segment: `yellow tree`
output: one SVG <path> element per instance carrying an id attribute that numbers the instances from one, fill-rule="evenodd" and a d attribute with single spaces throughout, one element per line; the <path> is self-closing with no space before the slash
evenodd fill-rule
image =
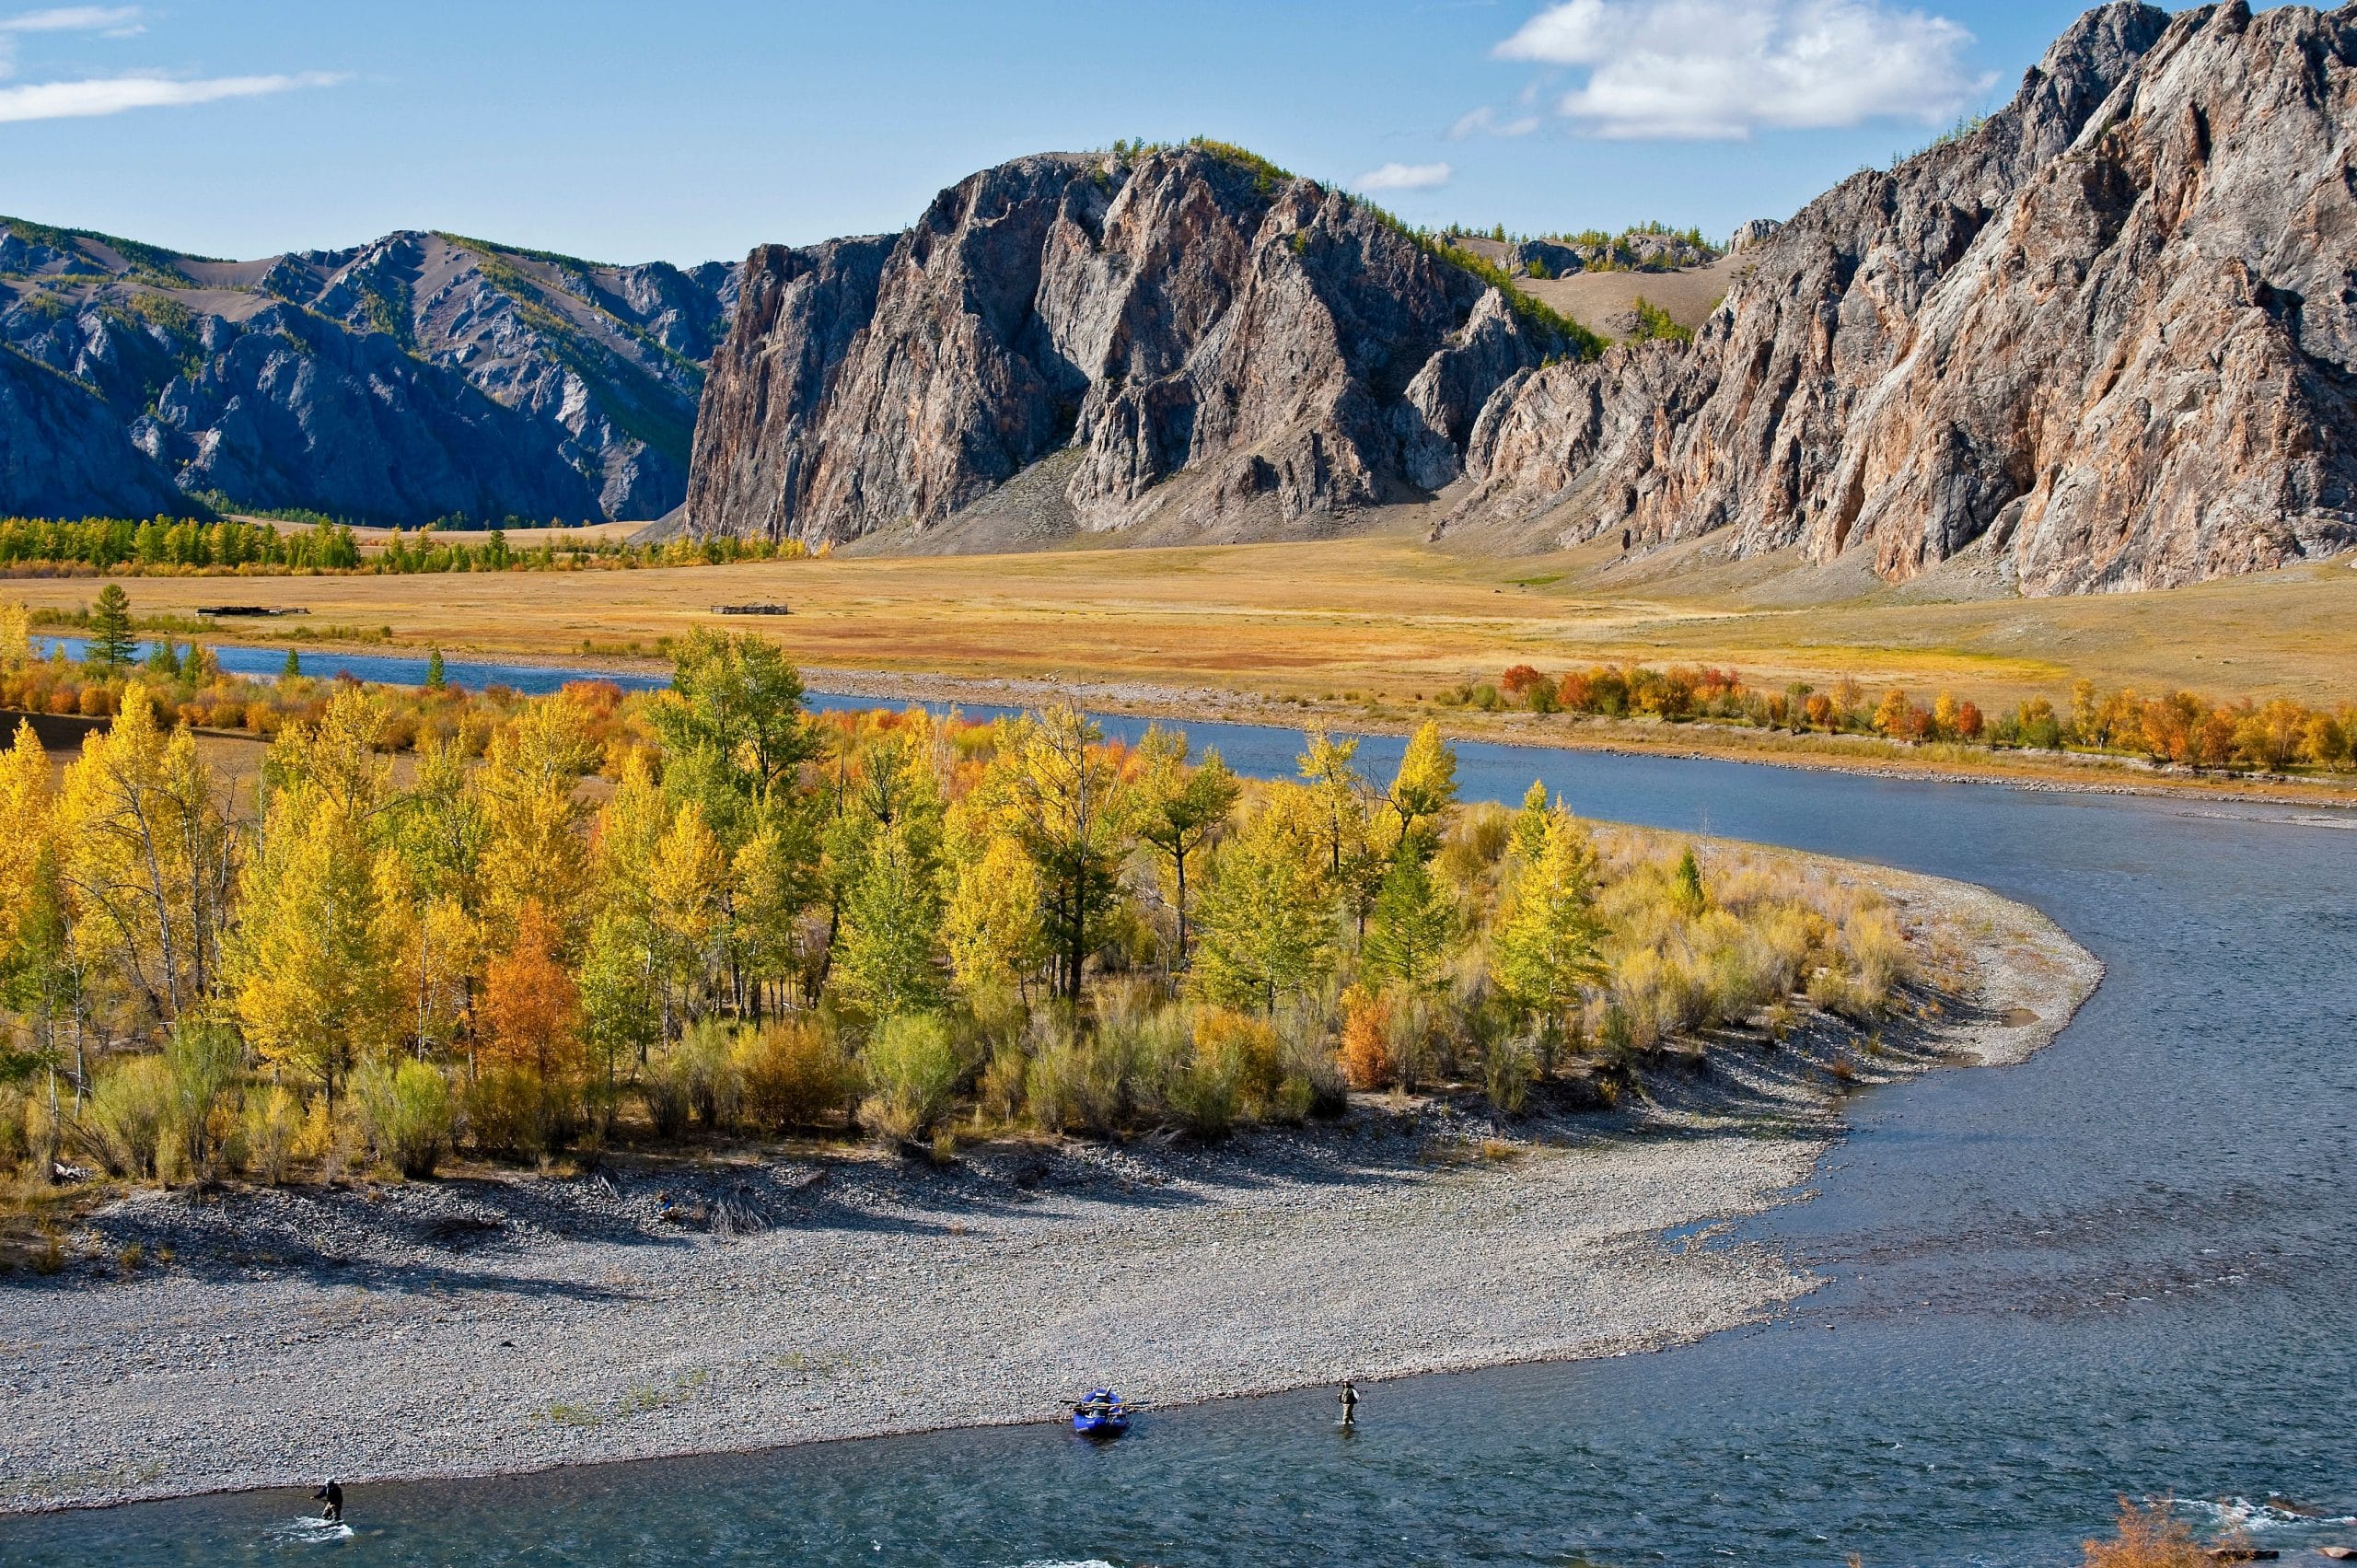
<path id="1" fill-rule="evenodd" d="M 220 974 L 222 939 L 235 877 L 234 843 L 223 808 L 219 782 L 199 756 L 193 738 L 184 726 L 168 733 L 159 726 L 146 689 L 134 682 L 110 729 L 87 736 L 82 755 L 65 770 L 57 807 L 60 881 L 75 912 L 75 940 L 91 971 L 112 975 L 136 1006 L 168 1022 L 202 1002 Z"/>
<path id="2" fill-rule="evenodd" d="M 578 703 L 564 695 L 526 705 L 493 738 L 479 777 L 485 835 L 481 867 L 484 913 L 503 945 L 512 937 L 523 904 L 535 901 L 559 935 L 559 951 L 570 947 L 591 879 L 591 864 L 582 825 L 586 812 L 576 795 L 579 781 L 594 761 Z"/>
<path id="3" fill-rule="evenodd" d="M 1003 776 L 1015 835 L 1030 856 L 1039 875 L 1045 926 L 1058 961 L 1057 984 L 1065 1000 L 1077 1002 L 1086 958 L 1100 938 L 1120 893 L 1116 872 L 1130 845 L 1136 803 L 1134 791 L 1096 726 L 1069 705 L 1058 704 L 1025 717 L 1006 730 L 1002 739 Z"/>
<path id="4" fill-rule="evenodd" d="M 1222 830 L 1240 794 L 1240 785 L 1216 749 L 1207 749 L 1201 764 L 1190 765 L 1185 736 L 1152 725 L 1138 748 L 1143 775 L 1139 783 L 1138 836 L 1167 863 L 1171 879 L 1171 901 L 1176 918 L 1175 968 L 1186 966 L 1190 935 L 1189 862 Z"/>
<path id="5" fill-rule="evenodd" d="M 1284 807 L 1301 803 L 1310 792 L 1280 788 L 1215 859 L 1199 911 L 1199 938 L 1189 986 L 1199 998 L 1220 1005 L 1272 1012 L 1283 997 L 1306 986 L 1321 972 L 1331 947 L 1332 908 L 1313 833 L 1303 832 L 1306 813 Z"/>
<path id="6" fill-rule="evenodd" d="M 31 659 L 29 615 L 21 601 L 0 601 L 0 673 L 13 673 L 24 668 Z"/>
<path id="7" fill-rule="evenodd" d="M 397 1032 L 402 1000 L 391 955 L 398 950 L 398 935 L 387 930 L 377 867 L 374 823 L 348 799 L 321 789 L 300 786 L 281 791 L 271 804 L 258 844 L 240 878 L 241 920 L 230 958 L 230 998 L 248 1038 L 264 1058 L 316 1077 L 331 1104 L 339 1086 L 356 1063 L 389 1043 Z"/>
<path id="8" fill-rule="evenodd" d="M 655 845 L 648 871 L 648 897 L 659 961 L 658 971 L 666 982 L 662 994 L 666 1034 L 670 1033 L 679 1018 L 699 1014 L 712 970 L 729 863 L 722 845 L 707 825 L 700 803 L 691 799 L 679 805 L 671 823 Z"/>
<path id="9" fill-rule="evenodd" d="M 1559 806 L 1547 814 L 1540 852 L 1522 863 L 1509 888 L 1492 949 L 1490 975 L 1501 993 L 1540 1024 L 1550 1052 L 1571 1012 L 1607 970 L 1600 953 L 1605 928 L 1595 910 L 1596 858 L 1589 834 L 1578 819 Z"/>
<path id="10" fill-rule="evenodd" d="M 961 853 L 961 840 L 950 835 L 950 886 L 944 923 L 946 949 L 955 981 L 969 997 L 1004 994 L 1016 989 L 1035 971 L 1045 952 L 1038 870 L 1020 844 L 1006 834 L 990 835 L 979 852 Z"/>
<path id="11" fill-rule="evenodd" d="M 1428 721 L 1412 735 L 1387 795 L 1398 823 L 1398 842 L 1402 846 L 1414 845 L 1418 855 L 1427 859 L 1439 817 L 1457 800 L 1456 754 L 1441 736 L 1436 721 Z"/>

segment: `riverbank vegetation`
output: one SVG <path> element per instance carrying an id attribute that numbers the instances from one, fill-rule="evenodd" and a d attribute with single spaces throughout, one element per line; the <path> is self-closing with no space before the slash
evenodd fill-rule
<path id="1" fill-rule="evenodd" d="M 324 521 L 300 528 L 277 528 L 260 522 L 157 517 L 149 520 L 0 518 L 0 575 L 266 575 L 330 574 L 402 575 L 618 569 L 795 560 L 812 554 L 800 541 L 725 537 L 641 544 L 606 537 L 564 538 L 561 528 L 528 547 L 512 547 L 506 530 L 391 529 L 379 538 L 364 538 L 350 526 Z"/>
<path id="2" fill-rule="evenodd" d="M 632 698 L 596 683 L 535 700 L 287 681 L 266 761 L 245 786 L 214 770 L 187 724 L 213 677 L 109 671 L 112 720 L 61 766 L 26 726 L 0 759 L 0 1001 L 7 1019 L 0 1151 L 37 1205 L 60 1168 L 101 1168 L 126 1181 L 331 1175 L 366 1162 L 423 1177 L 458 1152 L 514 1161 L 734 1136 L 879 1137 L 917 1147 L 1016 1128 L 1115 1136 L 1161 1127 L 1214 1139 L 1242 1121 L 1294 1121 L 1339 1109 L 1350 1089 L 1474 1093 L 1510 1115 L 1536 1096 L 1608 1100 L 1631 1066 L 1724 1025 L 1779 1033 L 1816 1008 L 1873 1025 L 1903 993 L 1914 960 L 1890 911 L 1871 893 L 1784 860 L 1593 828 L 1535 786 L 1518 809 L 1458 801 L 1450 747 L 1427 725 L 1387 781 L 1360 769 L 1354 742 L 1307 735 L 1295 778 L 1250 784 L 1166 728 L 1125 748 L 1063 706 L 982 726 L 911 712 L 808 715 L 795 670 L 760 638 L 695 633 L 679 647 L 670 690 Z"/>
<path id="3" fill-rule="evenodd" d="M 2332 774 L 2351 772 L 2357 736 L 2357 702 L 2326 708 L 2282 698 L 2221 703 L 2186 690 L 2144 696 L 2130 687 L 2103 691 L 2084 677 L 2073 683 L 2067 710 L 2039 696 L 1993 714 L 1945 690 L 1926 700 L 1898 687 L 1875 693 L 1847 676 L 1822 691 L 1805 681 L 1765 692 L 1747 684 L 1738 672 L 1709 667 L 1594 666 L 1555 676 L 1520 663 L 1504 670 L 1494 685 L 1465 685 L 1441 694 L 1444 704 L 1498 711 L 1515 705 L 1535 713 L 1739 726 L 1795 735 L 1869 736 L 1895 741 L 1993 749 L 2074 750 L 2212 772 L 2252 771 L 2279 775 L 2304 769 Z"/>

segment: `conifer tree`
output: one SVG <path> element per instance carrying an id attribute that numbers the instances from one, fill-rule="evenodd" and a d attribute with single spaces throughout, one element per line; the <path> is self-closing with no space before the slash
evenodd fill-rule
<path id="1" fill-rule="evenodd" d="M 1362 947 L 1362 962 L 1372 979 L 1396 984 L 1411 995 L 1430 994 L 1445 983 L 1446 966 L 1460 934 L 1455 910 L 1434 882 L 1423 859 L 1404 847 L 1393 861 L 1375 900 L 1370 925 Z"/>
<path id="2" fill-rule="evenodd" d="M 1540 853 L 1524 860 L 1508 889 L 1493 945 L 1490 974 L 1502 993 L 1543 1027 L 1550 1041 L 1561 1036 L 1564 1021 L 1579 1005 L 1586 989 L 1607 973 L 1600 951 L 1606 929 L 1595 908 L 1596 860 L 1585 826 L 1560 806 L 1547 815 Z"/>
<path id="3" fill-rule="evenodd" d="M 1272 1013 L 1284 997 L 1307 986 L 1322 970 L 1331 947 L 1331 909 L 1320 866 L 1301 852 L 1303 846 L 1280 811 L 1264 808 L 1216 858 L 1199 910 L 1198 944 L 1189 986 L 1199 998 L 1221 1005 Z"/>
<path id="4" fill-rule="evenodd" d="M 136 645 L 127 595 L 119 583 L 108 582 L 99 592 L 92 610 L 87 645 L 90 661 L 112 668 L 127 668 L 134 660 Z"/>

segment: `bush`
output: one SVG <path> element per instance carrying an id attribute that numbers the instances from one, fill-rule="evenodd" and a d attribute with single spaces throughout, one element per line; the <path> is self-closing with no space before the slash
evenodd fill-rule
<path id="1" fill-rule="evenodd" d="M 448 1081 L 437 1068 L 414 1059 L 404 1059 L 396 1065 L 380 1062 L 365 1064 L 352 1078 L 352 1096 L 362 1136 L 374 1154 L 411 1179 L 430 1179 L 452 1138 L 453 1110 Z"/>
<path id="2" fill-rule="evenodd" d="M 1224 1008 L 1205 1007 L 1196 1012 L 1191 1031 L 1197 1065 L 1215 1058 L 1233 1084 L 1240 1106 L 1248 1115 L 1258 1114 L 1275 1096 L 1283 1076 L 1279 1040 L 1275 1029 L 1263 1020 Z"/>
<path id="3" fill-rule="evenodd" d="M 1522 1036 L 1508 1035 L 1492 1040 L 1483 1055 L 1484 1088 L 1489 1103 L 1504 1115 L 1518 1115 L 1523 1109 L 1538 1070 L 1538 1055 L 1531 1042 Z"/>
<path id="4" fill-rule="evenodd" d="M 1344 1015 L 1341 1039 L 1340 1064 L 1351 1086 L 1364 1090 L 1378 1088 L 1391 1082 L 1397 1070 L 1389 1051 L 1391 1006 L 1386 996 L 1354 985 L 1343 997 Z"/>
<path id="5" fill-rule="evenodd" d="M 537 1157 L 553 1147 L 551 1138 L 552 1128 L 544 1115 L 542 1086 L 528 1070 L 512 1067 L 485 1068 L 465 1086 L 461 1097 L 467 1137 L 480 1153 L 510 1159 Z"/>
<path id="6" fill-rule="evenodd" d="M 88 1100 L 86 1121 L 99 1156 L 113 1174 L 134 1179 L 151 1177 L 157 1173 L 158 1148 L 170 1126 L 177 1096 L 170 1069 L 160 1055 L 137 1055 L 118 1062 L 99 1076 Z"/>
<path id="7" fill-rule="evenodd" d="M 274 1085 L 248 1094 L 243 1107 L 240 1126 L 246 1168 L 270 1185 L 282 1184 L 290 1171 L 304 1120 L 303 1107 L 299 1098 L 284 1086 Z"/>
<path id="8" fill-rule="evenodd" d="M 680 1039 L 651 1059 L 644 1084 L 651 1117 L 658 1132 L 672 1137 L 684 1131 L 691 1113 L 709 1130 L 736 1123 L 739 1114 L 742 1086 L 734 1054 L 733 1031 L 716 1020 L 706 1019 L 689 1025 Z"/>
<path id="9" fill-rule="evenodd" d="M 236 1034 L 223 1024 L 183 1020 L 174 1028 L 165 1048 L 164 1059 L 172 1085 L 171 1121 L 184 1153 L 187 1168 L 201 1176 L 209 1176 L 216 1167 L 227 1129 L 216 1126 L 216 1112 L 242 1066 L 243 1048 Z"/>
<path id="10" fill-rule="evenodd" d="M 858 1067 L 844 1050 L 835 1030 L 816 1018 L 806 1016 L 772 1021 L 737 1035 L 728 1055 L 740 1085 L 739 1120 L 749 1128 L 772 1132 L 813 1125 L 848 1106 L 858 1093 Z"/>
<path id="11" fill-rule="evenodd" d="M 864 1055 L 870 1094 L 861 1106 L 862 1120 L 886 1137 L 906 1142 L 923 1138 L 949 1109 L 962 1073 L 954 1042 L 946 1022 L 935 1015 L 909 1014 L 888 1018 L 876 1028 Z"/>

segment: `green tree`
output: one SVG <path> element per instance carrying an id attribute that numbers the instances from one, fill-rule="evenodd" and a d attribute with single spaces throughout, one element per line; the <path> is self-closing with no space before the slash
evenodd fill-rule
<path id="1" fill-rule="evenodd" d="M 292 679 L 301 678 L 302 670 L 298 651 L 291 647 L 287 649 L 282 667 L 281 675 L 282 679 Z"/>
<path id="2" fill-rule="evenodd" d="M 1322 971 L 1332 944 L 1332 912 L 1320 869 L 1301 853 L 1303 847 L 1278 812 L 1265 809 L 1217 856 L 1199 910 L 1197 950 L 1189 983 L 1196 995 L 1215 1005 L 1272 1013 L 1283 997 L 1306 987 Z"/>
<path id="3" fill-rule="evenodd" d="M 943 916 L 938 878 L 911 819 L 880 826 L 863 865 L 844 892 L 836 971 L 843 993 L 881 1019 L 926 1011 L 939 1001 L 940 978 L 935 957 L 942 935 Z"/>
<path id="4" fill-rule="evenodd" d="M 1446 983 L 1446 968 L 1457 942 L 1459 926 L 1455 909 L 1434 883 L 1424 861 L 1403 845 L 1377 891 L 1361 959 L 1370 977 L 1397 984 L 1411 995 L 1430 994 Z"/>
<path id="5" fill-rule="evenodd" d="M 119 583 L 109 582 L 99 590 L 90 618 L 90 633 L 87 645 L 90 661 L 112 668 L 127 668 L 133 661 L 136 646 L 128 596 Z"/>
<path id="6" fill-rule="evenodd" d="M 1676 899 L 1681 909 L 1690 917 L 1698 917 L 1703 912 L 1707 901 L 1698 861 L 1694 850 L 1689 846 L 1685 849 L 1675 873 Z"/>
<path id="7" fill-rule="evenodd" d="M 1190 944 L 1190 897 L 1188 877 L 1190 857 L 1208 844 L 1225 822 L 1239 796 L 1241 786 L 1215 749 L 1207 749 L 1201 764 L 1190 767 L 1186 738 L 1155 724 L 1142 739 L 1138 752 L 1144 766 L 1139 835 L 1168 862 L 1172 877 L 1177 929 L 1175 967 L 1185 968 Z"/>
<path id="8" fill-rule="evenodd" d="M 447 679 L 444 656 L 441 649 L 437 646 L 430 650 L 424 679 L 424 689 L 430 691 L 441 691 L 447 688 Z"/>

